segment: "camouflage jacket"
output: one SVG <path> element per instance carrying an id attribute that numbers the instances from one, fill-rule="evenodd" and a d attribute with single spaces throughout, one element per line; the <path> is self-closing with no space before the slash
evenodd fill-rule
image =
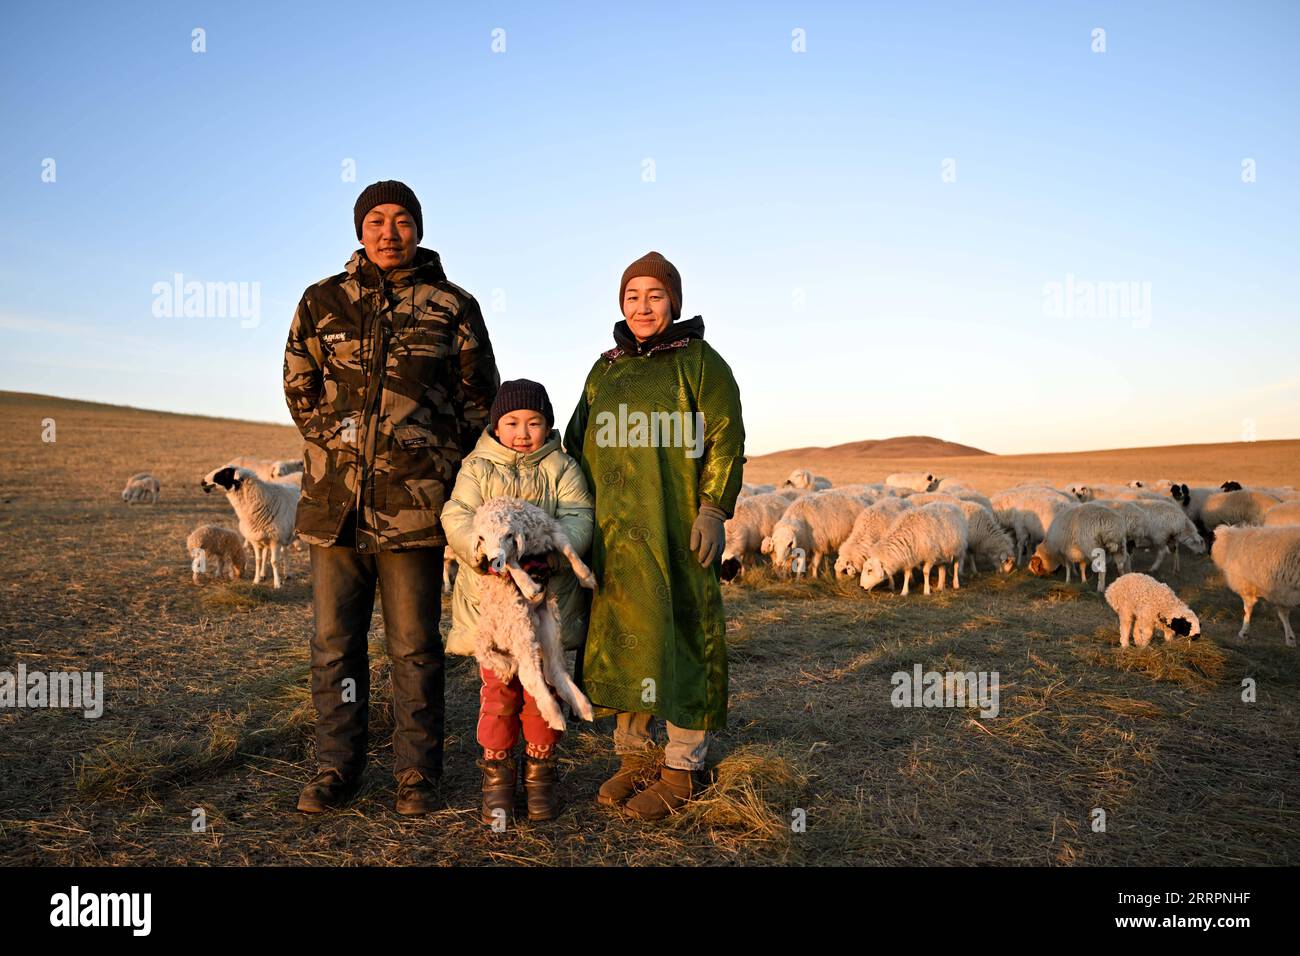
<path id="1" fill-rule="evenodd" d="M 444 546 L 447 542 L 438 518 L 463 456 L 471 450 L 484 427 L 500 381 L 489 337 L 476 299 L 447 280 L 436 252 L 420 247 L 411 266 L 382 273 L 358 248 L 343 272 L 308 287 L 297 308 L 288 337 L 283 368 L 284 388 L 289 409 L 305 441 L 302 492 L 296 515 L 296 531 L 312 544 L 333 545 L 351 508 L 358 509 L 357 549 L 366 552 Z"/>

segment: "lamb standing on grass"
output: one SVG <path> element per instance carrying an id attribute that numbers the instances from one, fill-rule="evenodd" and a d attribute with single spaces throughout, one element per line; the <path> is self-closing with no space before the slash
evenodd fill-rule
<path id="1" fill-rule="evenodd" d="M 127 480 L 126 484 L 121 496 L 128 504 L 147 500 L 151 503 L 155 503 L 159 500 L 161 487 L 159 481 L 148 473 L 137 473 Z"/>
<path id="2" fill-rule="evenodd" d="M 1029 570 L 1038 577 L 1053 574 L 1064 562 L 1066 569 L 1066 582 L 1070 580 L 1071 564 L 1078 565 L 1082 582 L 1086 583 L 1086 568 L 1098 551 L 1102 552 L 1101 567 L 1097 569 L 1099 594 L 1105 590 L 1105 555 L 1111 556 L 1119 568 L 1127 564 L 1126 534 L 1123 519 L 1104 505 L 1086 502 L 1058 514 L 1048 531 L 1043 543 L 1039 545 L 1029 563 Z"/>
<path id="3" fill-rule="evenodd" d="M 1105 600 L 1118 614 L 1121 646 L 1128 647 L 1131 635 L 1137 647 L 1145 647 L 1150 643 L 1155 628 L 1160 628 L 1166 641 L 1172 640 L 1175 634 L 1195 640 L 1200 636 L 1201 628 L 1197 616 L 1168 586 L 1145 574 L 1130 573 L 1119 576 L 1105 591 Z"/>
<path id="4" fill-rule="evenodd" d="M 771 537 L 771 556 L 774 568 L 779 572 L 785 571 L 794 548 L 802 549 L 811 559 L 808 571 L 811 577 L 816 577 L 823 561 L 834 554 L 851 533 L 856 517 L 866 506 L 860 499 L 831 490 L 807 494 L 792 503 L 774 526 Z"/>
<path id="5" fill-rule="evenodd" d="M 1289 621 L 1289 613 L 1300 601 L 1300 526 L 1276 526 L 1254 527 L 1225 525 L 1218 528 L 1211 550 L 1212 561 L 1223 575 L 1228 588 L 1242 598 L 1244 610 L 1243 622 L 1238 637 L 1245 641 L 1254 605 L 1261 599 L 1274 605 L 1282 623 L 1287 646 L 1296 647 L 1295 635 Z"/>
<path id="6" fill-rule="evenodd" d="M 232 529 L 217 525 L 199 525 L 187 537 L 186 548 L 192 563 L 192 583 L 199 585 L 203 574 L 218 578 L 226 575 L 232 580 L 243 577 L 246 569 L 245 543 L 242 537 Z"/>
<path id="7" fill-rule="evenodd" d="M 597 580 L 573 548 L 560 523 L 536 505 L 514 498 L 496 497 L 479 506 L 474 515 L 471 560 L 489 572 L 480 584 L 480 608 L 475 650 L 476 660 L 508 685 L 517 673 L 523 687 L 534 699 L 547 725 L 556 730 L 565 730 L 564 718 L 552 688 L 585 720 L 594 720 L 593 707 L 566 670 L 557 597 L 551 587 L 538 585 L 520 565 L 520 559 L 557 552 L 567 559 L 582 586 L 595 590 Z"/>
<path id="8" fill-rule="evenodd" d="M 958 563 L 967 549 L 967 522 L 960 508 L 943 502 L 935 502 L 905 511 L 890 528 L 885 537 L 869 548 L 860 579 L 860 587 L 870 590 L 899 571 L 905 572 L 902 595 L 909 594 L 910 569 L 921 566 L 924 579 L 924 594 L 930 595 L 929 571 L 934 565 L 939 565 L 937 590 L 943 590 L 947 563 L 953 562 L 953 588 L 960 588 Z"/>
<path id="9" fill-rule="evenodd" d="M 207 494 L 217 487 L 223 489 L 239 520 L 239 531 L 254 549 L 256 567 L 253 584 L 261 583 L 269 562 L 275 587 L 280 589 L 282 578 L 282 550 L 292 545 L 295 537 L 294 526 L 300 488 L 291 483 L 262 480 L 249 469 L 226 466 L 214 470 L 201 480 L 201 486 Z"/>

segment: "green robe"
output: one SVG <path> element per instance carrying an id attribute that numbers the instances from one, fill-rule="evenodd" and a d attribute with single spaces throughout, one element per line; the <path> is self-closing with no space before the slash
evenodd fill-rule
<path id="1" fill-rule="evenodd" d="M 744 432 L 738 388 L 728 365 L 703 338 L 703 322 L 697 317 L 670 325 L 664 333 L 638 345 L 621 322 L 620 347 L 604 353 L 591 370 L 565 436 L 566 450 L 578 461 L 595 496 L 595 530 L 590 563 L 599 585 L 592 599 L 587 639 L 577 667 L 577 681 L 602 715 L 618 710 L 651 713 L 687 729 L 718 729 L 726 726 L 728 686 L 724 611 L 716 563 L 705 569 L 689 549 L 691 528 L 702 502 L 710 502 L 731 516 L 742 481 Z M 678 412 L 682 427 L 657 435 L 653 428 L 640 428 L 636 413 Z M 696 435 L 698 412 L 703 414 L 702 435 Z"/>

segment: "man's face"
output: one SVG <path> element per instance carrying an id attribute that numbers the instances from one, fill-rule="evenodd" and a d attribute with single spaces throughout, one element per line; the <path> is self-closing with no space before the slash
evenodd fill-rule
<path id="1" fill-rule="evenodd" d="M 630 279 L 625 289 L 623 303 L 623 312 L 629 328 L 639 343 L 665 330 L 672 322 L 672 307 L 668 292 L 661 281 L 652 277 L 642 276 Z"/>
<path id="2" fill-rule="evenodd" d="M 379 268 L 384 271 L 408 265 L 414 260 L 418 245 L 417 232 L 414 218 L 403 206 L 388 203 L 376 206 L 366 213 L 362 221 L 362 241 L 367 257 Z"/>

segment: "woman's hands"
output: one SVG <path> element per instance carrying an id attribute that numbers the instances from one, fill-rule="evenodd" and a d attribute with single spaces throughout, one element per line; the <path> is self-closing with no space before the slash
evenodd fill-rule
<path id="1" fill-rule="evenodd" d="M 689 547 L 696 555 L 702 566 L 708 567 L 721 557 L 725 545 L 724 522 L 726 518 L 726 513 L 711 503 L 703 502 L 691 530 Z"/>

